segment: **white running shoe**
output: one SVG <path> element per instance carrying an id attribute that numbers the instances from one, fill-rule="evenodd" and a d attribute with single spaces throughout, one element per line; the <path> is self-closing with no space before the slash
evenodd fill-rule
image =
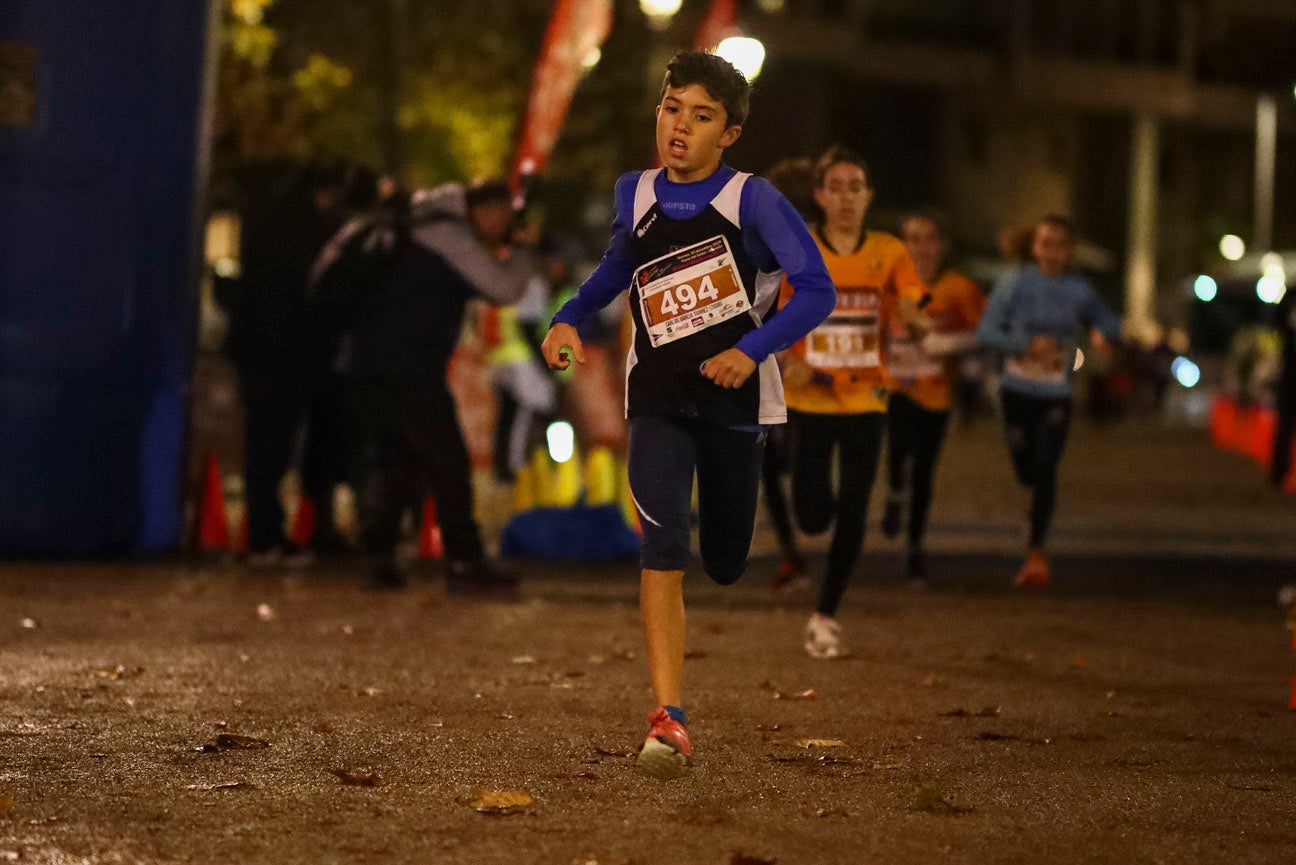
<path id="1" fill-rule="evenodd" d="M 817 659 L 833 659 L 846 654 L 841 640 L 841 626 L 836 620 L 815 612 L 810 618 L 806 626 L 804 647 L 808 655 Z"/>

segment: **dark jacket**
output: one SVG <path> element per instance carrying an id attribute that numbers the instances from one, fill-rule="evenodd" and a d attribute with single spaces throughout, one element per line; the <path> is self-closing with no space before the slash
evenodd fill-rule
<path id="1" fill-rule="evenodd" d="M 535 267 L 531 253 L 515 248 L 509 258 L 501 260 L 483 246 L 467 221 L 462 186 L 452 184 L 416 194 L 411 201 L 411 243 L 402 245 L 389 280 L 369 293 L 362 303 L 349 330 L 345 361 L 347 371 L 360 376 L 377 376 L 427 384 L 445 384 L 448 361 L 458 341 L 466 304 L 474 295 L 499 304 L 511 303 L 520 297 Z"/>

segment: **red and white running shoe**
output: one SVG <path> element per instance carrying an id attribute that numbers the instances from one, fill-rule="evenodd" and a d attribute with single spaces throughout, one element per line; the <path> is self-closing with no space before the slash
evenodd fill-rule
<path id="1" fill-rule="evenodd" d="M 665 708 L 658 708 L 649 715 L 648 720 L 650 727 L 647 737 L 636 759 L 636 768 L 644 774 L 662 780 L 671 780 L 683 777 L 691 767 L 691 746 L 686 726 L 670 718 Z"/>

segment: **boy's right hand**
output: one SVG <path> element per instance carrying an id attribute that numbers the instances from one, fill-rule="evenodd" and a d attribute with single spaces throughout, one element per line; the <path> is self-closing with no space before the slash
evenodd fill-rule
<path id="1" fill-rule="evenodd" d="M 570 366 L 571 359 L 568 355 L 567 348 L 578 364 L 585 364 L 582 342 L 575 327 L 565 323 L 554 323 L 540 346 L 546 363 L 553 369 L 564 370 Z"/>

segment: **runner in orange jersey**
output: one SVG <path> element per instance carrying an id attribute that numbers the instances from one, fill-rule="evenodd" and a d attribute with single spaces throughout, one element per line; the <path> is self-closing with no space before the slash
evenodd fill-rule
<path id="1" fill-rule="evenodd" d="M 824 216 L 816 231 L 816 240 L 837 290 L 837 304 L 830 316 L 790 350 L 784 366 L 784 384 L 792 432 L 792 482 L 794 511 L 801 529 L 812 534 L 824 532 L 835 522 L 819 603 L 805 630 L 805 649 L 814 658 L 834 658 L 844 653 L 836 613 L 862 548 L 868 505 L 880 457 L 888 397 L 885 336 L 889 328 L 909 329 L 919 337 L 928 323 L 919 308 L 927 291 L 900 239 L 883 232 L 864 230 L 864 219 L 874 192 L 866 164 L 853 153 L 834 147 L 817 162 L 815 198 Z M 831 474 L 835 454 L 838 468 L 835 485 Z"/>
<path id="2" fill-rule="evenodd" d="M 889 494 L 881 526 L 886 537 L 895 537 L 902 531 L 908 502 L 907 571 L 911 581 L 925 578 L 922 547 L 932 496 L 934 473 L 947 426 L 957 354 L 976 347 L 975 329 L 987 302 L 983 291 L 967 277 L 943 266 L 949 246 L 943 217 L 934 211 L 906 215 L 901 224 L 903 241 L 923 282 L 929 287 L 930 298 L 922 307 L 932 324 L 932 331 L 920 342 L 903 332 L 892 335 L 888 345 L 887 368 L 895 384 L 888 407 L 888 462 Z"/>

